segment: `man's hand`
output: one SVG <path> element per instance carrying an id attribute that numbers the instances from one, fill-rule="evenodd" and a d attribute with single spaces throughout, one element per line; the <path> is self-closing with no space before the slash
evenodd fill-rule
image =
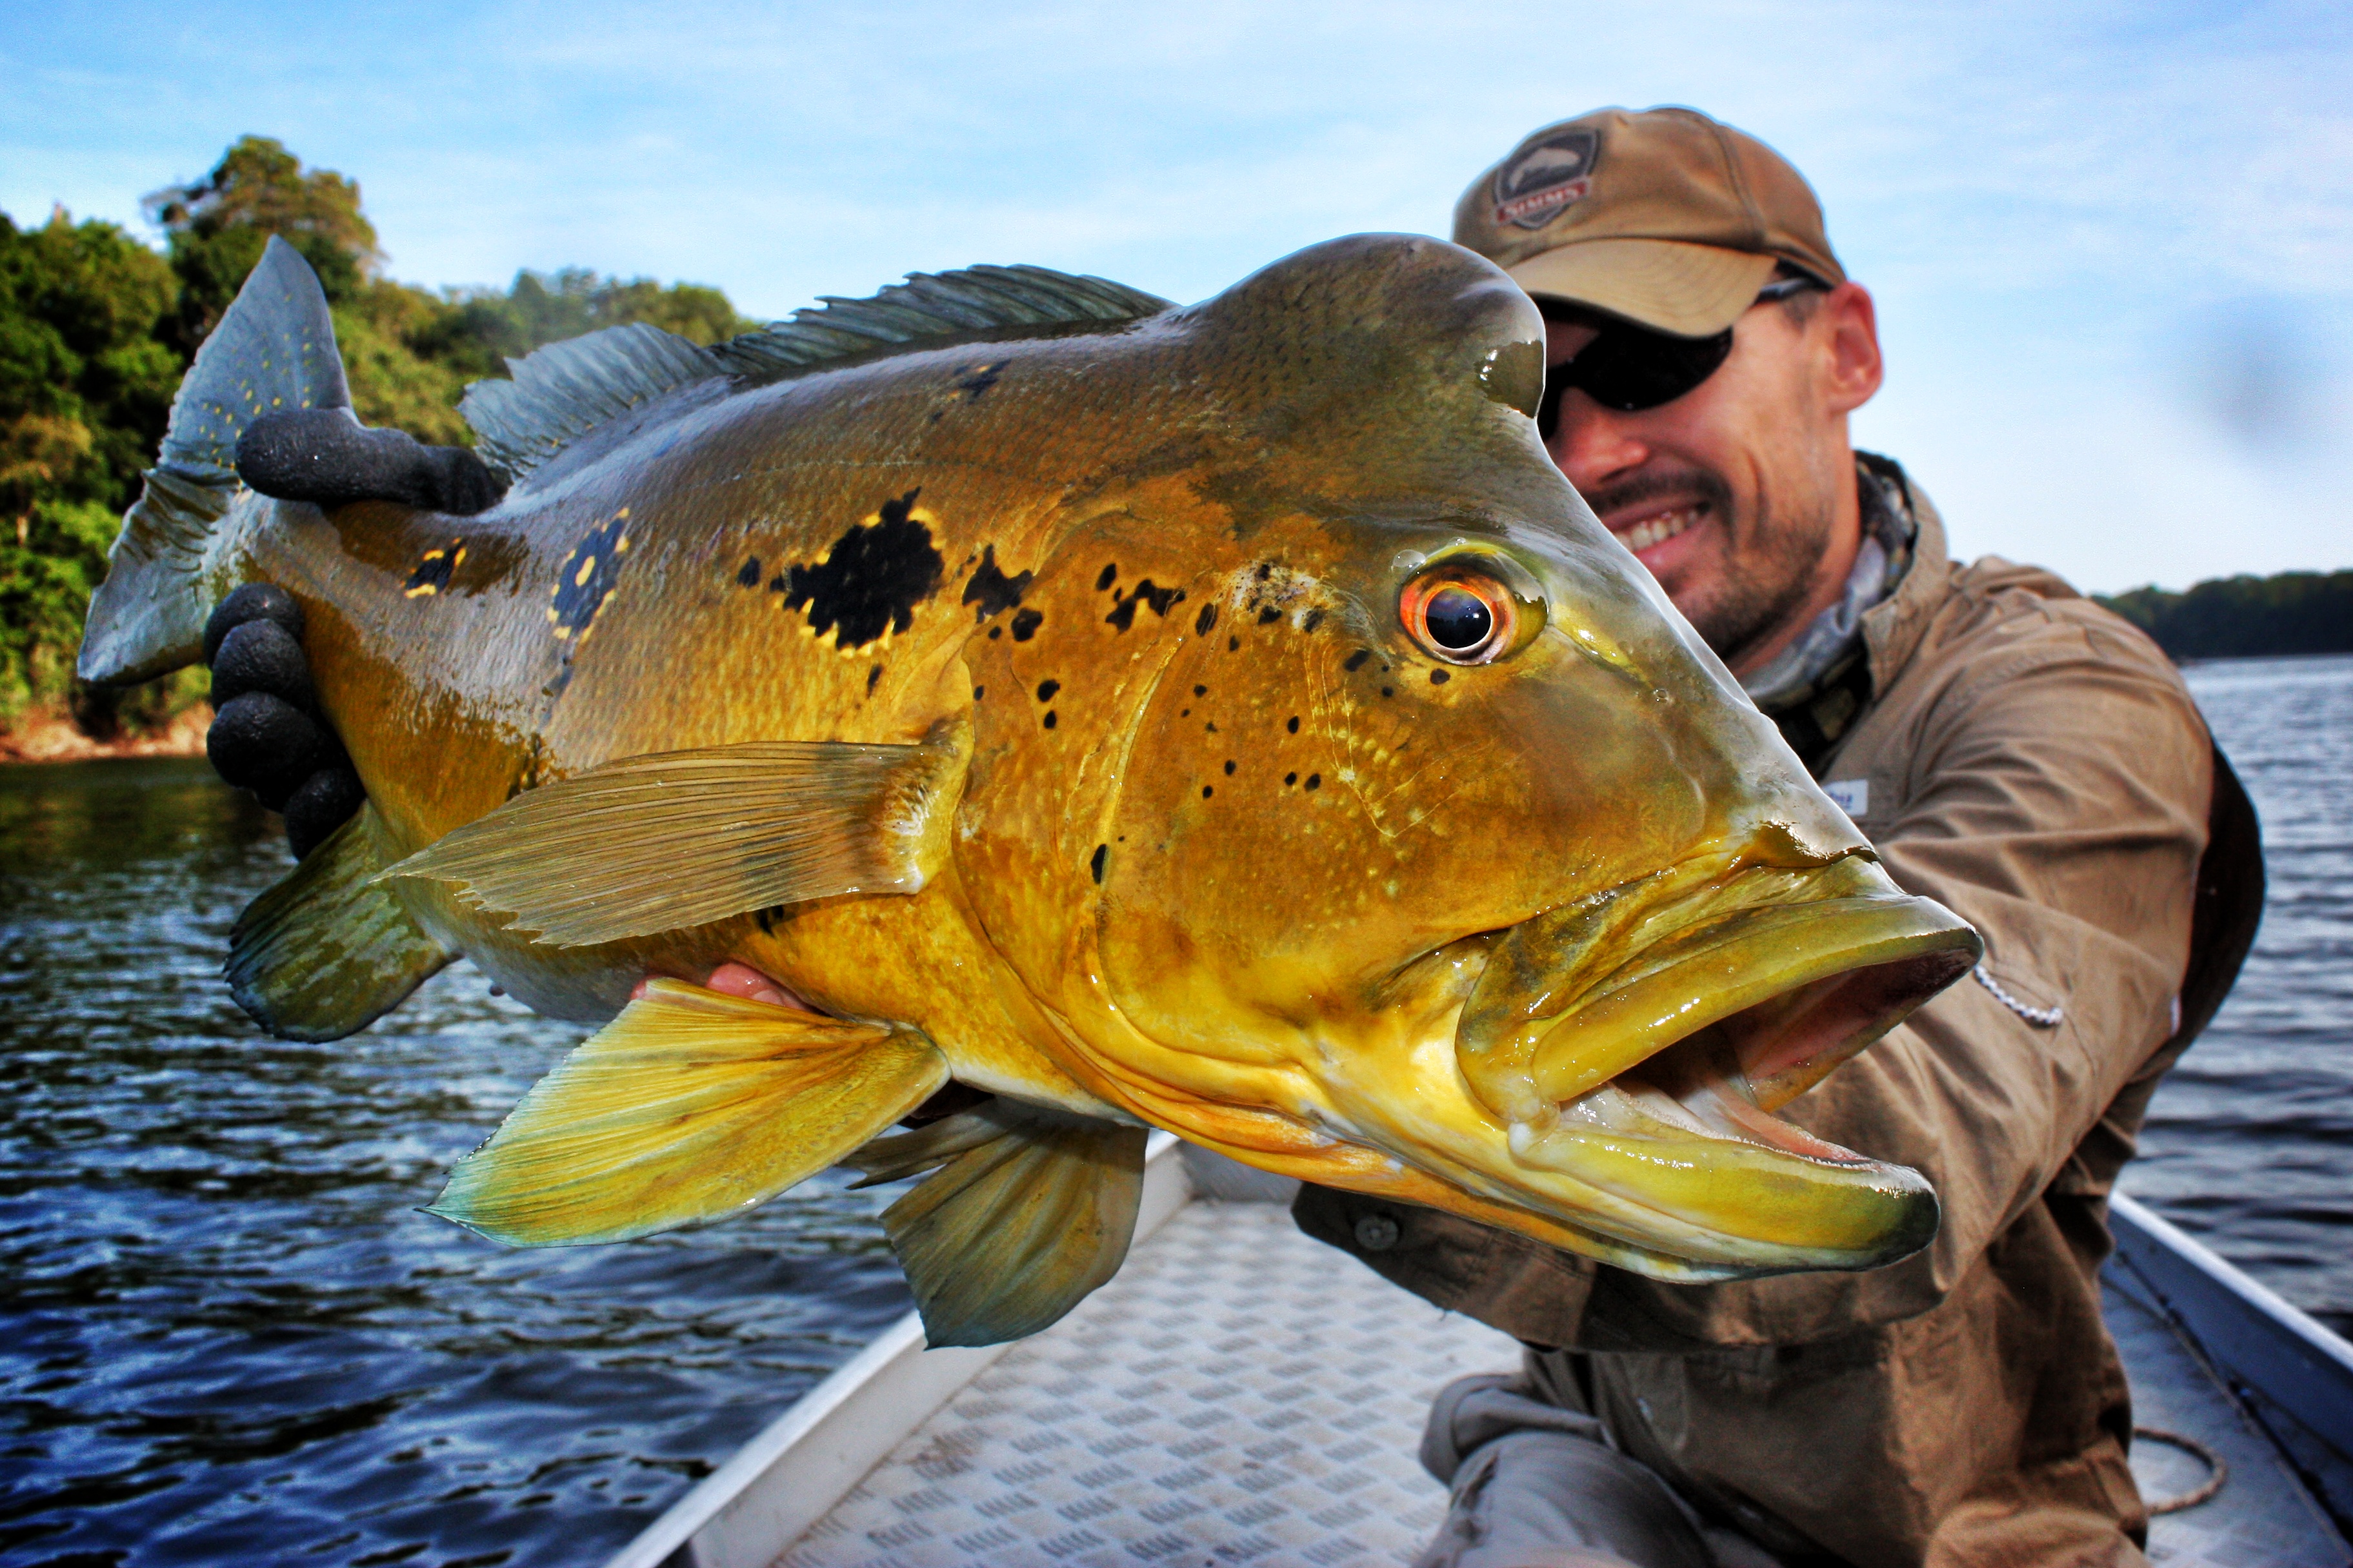
<path id="1" fill-rule="evenodd" d="M 341 743 L 317 710 L 311 674 L 301 644 L 303 618 L 301 607 L 284 590 L 269 584 L 249 584 L 234 591 L 212 614 L 205 633 L 206 661 L 212 669 L 216 718 L 206 736 L 207 755 L 225 781 L 252 792 L 265 806 L 283 813 L 291 849 L 303 858 L 355 812 L 365 799 L 364 790 Z"/>

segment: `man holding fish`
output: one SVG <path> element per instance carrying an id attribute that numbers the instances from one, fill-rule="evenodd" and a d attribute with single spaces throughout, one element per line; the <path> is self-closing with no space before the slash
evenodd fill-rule
<path id="1" fill-rule="evenodd" d="M 1846 419 L 1882 383 L 1872 297 L 1840 267 L 1806 182 L 1763 143 L 1690 110 L 1595 112 L 1534 132 L 1461 197 L 1454 237 L 1502 265 L 1545 310 L 1550 366 L 1540 423 L 1549 452 L 1612 533 L 1639 557 L 1868 837 L 1900 884 L 1962 912 L 1988 944 L 1976 971 L 1790 1110 L 1803 1128 L 1927 1172 L 1944 1204 L 1940 1235 L 1924 1252 L 1871 1274 L 1804 1273 L 1721 1284 L 1663 1284 L 1443 1215 L 1310 1188 L 1297 1205 L 1301 1225 L 1427 1298 L 1507 1330 L 1531 1346 L 1519 1374 L 1463 1380 L 1437 1401 L 1422 1454 L 1455 1500 L 1423 1568 L 1523 1568 L 1567 1563 L 2139 1563 L 2147 1521 L 2126 1462 L 2130 1401 L 2098 1304 L 2105 1194 L 2128 1156 L 2154 1085 L 2217 1006 L 2251 938 L 2262 885 L 2253 816 L 2171 666 L 2145 638 L 2047 574 L 1995 559 L 1953 564 L 1937 513 L 1894 462 L 1849 448 Z"/>
<path id="2" fill-rule="evenodd" d="M 1539 1345 L 1521 1376 L 1449 1390 L 1426 1445 L 1458 1506 L 1430 1561 L 1482 1568 L 1556 1563 L 2135 1561 L 2122 1376 L 2097 1320 L 2100 1205 L 2158 1076 L 2210 1014 L 2249 933 L 2191 896 L 2209 840 L 2244 851 L 2242 804 L 2164 658 L 2047 575 L 2000 563 L 1951 567 L 1935 512 L 1892 463 L 1850 453 L 1844 422 L 1881 377 L 1869 295 L 1844 279 L 1802 180 L 1759 144 L 1685 111 L 1609 112 L 1540 132 L 1464 198 L 1458 239 L 1367 235 L 1309 248 L 1193 307 L 1034 268 L 927 276 L 708 348 L 635 327 L 549 347 L 467 397 L 479 458 L 356 425 L 316 279 L 277 241 L 196 362 L 92 609 L 82 674 L 115 681 L 212 662 L 222 771 L 286 809 L 302 864 L 238 921 L 228 975 L 257 1023 L 310 1040 L 360 1029 L 460 953 L 542 1012 L 603 1025 L 457 1170 L 432 1211 L 515 1246 L 610 1241 L 726 1217 L 839 1162 L 883 1181 L 929 1174 L 884 1216 L 934 1343 L 992 1343 L 1048 1326 L 1120 1265 L 1150 1125 L 1306 1182 L 1300 1221 L 1407 1286 Z M 1812 1096 L 1806 1092 L 1957 979 L 1959 985 Z"/>

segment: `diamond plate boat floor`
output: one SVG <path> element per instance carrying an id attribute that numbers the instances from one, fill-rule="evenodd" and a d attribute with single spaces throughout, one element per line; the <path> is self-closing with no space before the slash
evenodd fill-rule
<path id="1" fill-rule="evenodd" d="M 903 1443 L 781 1559 L 787 1568 L 1137 1568 L 1141 1565 L 1409 1563 L 1440 1520 L 1446 1495 L 1414 1456 L 1430 1396 L 1455 1376 L 1515 1366 L 1517 1343 L 1470 1319 L 1441 1313 L 1296 1230 L 1283 1205 L 1196 1202 L 1180 1210 L 1134 1252 L 1119 1275 L 1052 1330 L 1013 1347 Z"/>
<path id="2" fill-rule="evenodd" d="M 1323 1568 L 1409 1563 L 1438 1524 L 1446 1498 L 1415 1457 L 1430 1398 L 1455 1376 L 1515 1367 L 1519 1346 L 1472 1320 L 1441 1313 L 1292 1226 L 1288 1184 L 1169 1142 L 1149 1162 L 1139 1238 L 1120 1275 L 1048 1331 L 1007 1348 L 924 1352 L 912 1316 L 828 1381 L 615 1560 L 613 1568 Z M 2138 1275 L 2112 1264 L 2104 1309 L 2126 1365 L 2137 1423 L 2188 1435 L 2224 1460 L 2229 1478 L 2217 1497 L 2153 1521 L 2148 1556 L 2158 1568 L 2349 1568 L 2353 1553 L 2275 1444 Z M 2177 1497 L 2204 1483 L 2204 1463 L 2179 1450 L 2143 1440 L 2132 1461 L 2146 1497 Z"/>

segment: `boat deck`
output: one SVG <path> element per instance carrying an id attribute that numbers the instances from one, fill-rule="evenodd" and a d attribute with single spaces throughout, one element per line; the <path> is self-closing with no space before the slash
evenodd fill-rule
<path id="1" fill-rule="evenodd" d="M 1197 1186 L 1250 1189 L 1197 1158 L 1188 1182 L 1174 1158 L 1155 1159 L 1143 1231 L 1122 1273 L 1050 1331 L 1000 1351 L 923 1352 L 912 1321 L 842 1373 L 646 1534 L 613 1568 L 1128 1568 L 1409 1563 L 1440 1519 L 1445 1496 L 1414 1457 L 1430 1396 L 1452 1377 L 1516 1365 L 1517 1344 L 1472 1321 L 1439 1312 L 1296 1230 L 1280 1203 L 1188 1201 Z M 2229 1479 L 2213 1500 L 2154 1521 L 2149 1555 L 2166 1568 L 2343 1568 L 2353 1556 L 2276 1448 L 2155 1303 L 2110 1288 L 2108 1311 L 2133 1382 L 2137 1421 L 2192 1436 L 2226 1461 Z M 2175 1496 L 2204 1482 L 2202 1461 L 2146 1441 L 2135 1447 L 2135 1467 L 2149 1497 Z"/>

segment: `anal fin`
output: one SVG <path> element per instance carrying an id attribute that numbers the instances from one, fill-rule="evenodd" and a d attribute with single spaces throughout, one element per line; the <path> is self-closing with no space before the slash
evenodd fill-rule
<path id="1" fill-rule="evenodd" d="M 915 1030 L 847 1021 L 738 998 L 674 981 L 656 980 L 609 1025 L 585 1042 L 528 1092 L 491 1140 L 456 1166 L 429 1212 L 513 1246 L 605 1243 L 731 1217 L 833 1164 L 905 1115 L 948 1080 L 948 1068 L 935 1046 Z"/>
<path id="2" fill-rule="evenodd" d="M 282 880 L 254 900 L 233 927 L 227 974 L 235 1001 L 261 1026 L 281 1038 L 329 1042 L 353 1033 L 396 1005 L 458 955 L 417 927 L 390 889 L 374 880 L 388 858 L 379 849 L 378 825 L 374 807 L 364 805 Z"/>
<path id="3" fill-rule="evenodd" d="M 939 1168 L 884 1213 L 886 1231 L 918 1302 L 928 1344 L 980 1346 L 1018 1339 L 1049 1327 L 1116 1273 L 1128 1252 L 1141 1200 L 1146 1129 L 1032 1108 L 1000 1099 L 987 1107 L 878 1141 L 849 1159 L 871 1184 Z"/>

